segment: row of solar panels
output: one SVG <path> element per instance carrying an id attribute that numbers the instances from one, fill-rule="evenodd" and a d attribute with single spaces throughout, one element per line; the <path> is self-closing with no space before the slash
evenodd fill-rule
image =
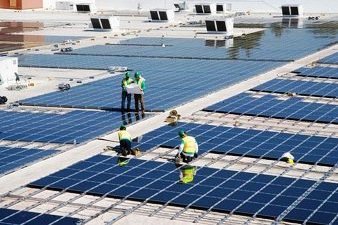
<path id="1" fill-rule="evenodd" d="M 98 155 L 75 164 L 65 169 L 31 183 L 28 187 L 43 188 L 85 194 L 134 200 L 138 201 L 164 204 L 222 212 L 273 219 L 277 218 L 293 204 L 296 206 L 282 218 L 283 221 L 312 223 L 317 224 L 326 224 L 338 222 L 336 216 L 338 212 L 338 208 L 334 207 L 338 202 L 338 184 L 334 183 L 322 182 L 318 185 L 314 181 L 243 172 L 232 171 L 224 169 L 200 168 L 185 166 L 178 168 L 172 163 L 167 163 L 134 159 L 129 160 L 125 166 L 119 166 L 119 161 L 124 159 L 108 156 Z M 190 176 L 186 181 L 184 176 Z"/>

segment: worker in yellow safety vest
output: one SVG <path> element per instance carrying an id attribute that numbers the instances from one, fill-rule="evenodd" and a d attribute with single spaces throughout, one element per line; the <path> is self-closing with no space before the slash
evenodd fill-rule
<path id="1" fill-rule="evenodd" d="M 192 183 L 194 179 L 194 177 L 196 174 L 196 167 L 194 166 L 186 165 L 180 168 L 180 182 L 185 184 Z"/>
<path id="2" fill-rule="evenodd" d="M 130 111 L 131 98 L 131 94 L 128 94 L 126 89 L 128 85 L 129 85 L 134 82 L 132 78 L 130 77 L 130 73 L 128 72 L 126 72 L 122 81 L 121 84 L 122 91 L 121 96 L 121 111 L 124 112 L 125 106 L 125 101 L 127 97 L 127 111 Z"/>
<path id="3" fill-rule="evenodd" d="M 141 110 L 143 114 L 145 110 L 144 99 L 144 92 L 146 88 L 145 79 L 140 75 L 142 75 L 141 72 L 137 71 L 134 76 L 135 78 L 135 82 L 139 87 L 142 93 L 143 94 L 134 94 L 135 107 L 135 111 L 138 112 L 139 110 L 139 102 L 141 106 Z"/>
<path id="4" fill-rule="evenodd" d="M 126 156 L 130 154 L 131 154 L 131 136 L 124 125 L 122 125 L 121 127 L 120 125 L 120 130 L 118 132 L 118 136 L 120 144 L 120 154 L 124 155 L 122 156 Z"/>
<path id="5" fill-rule="evenodd" d="M 190 163 L 193 159 L 198 157 L 198 145 L 196 140 L 194 137 L 190 136 L 184 131 L 180 131 L 178 134 L 181 139 L 181 144 L 180 144 L 178 152 L 176 156 L 176 160 L 178 158 L 183 160 L 183 162 Z"/>

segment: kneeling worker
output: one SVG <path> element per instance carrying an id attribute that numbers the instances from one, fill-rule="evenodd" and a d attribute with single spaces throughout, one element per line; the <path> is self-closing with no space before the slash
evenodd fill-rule
<path id="1" fill-rule="evenodd" d="M 198 146 L 197 142 L 194 137 L 190 136 L 184 131 L 180 131 L 178 134 L 182 141 L 181 142 L 178 152 L 176 156 L 176 159 L 182 159 L 183 161 L 183 162 L 187 163 L 191 162 L 194 158 L 197 158 L 198 154 Z"/>
<path id="2" fill-rule="evenodd" d="M 118 132 L 118 136 L 120 144 L 120 152 L 123 156 L 127 156 L 127 155 L 131 154 L 131 136 L 124 125 L 122 125 L 121 127 L 120 125 L 120 130 Z"/>

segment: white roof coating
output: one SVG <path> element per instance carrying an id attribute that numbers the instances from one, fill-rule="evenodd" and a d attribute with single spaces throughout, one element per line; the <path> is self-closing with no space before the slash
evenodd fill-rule
<path id="1" fill-rule="evenodd" d="M 273 224 L 313 223 L 318 224 L 338 224 L 338 217 L 332 206 L 338 187 L 338 141 L 337 115 L 321 115 L 313 120 L 319 107 L 312 107 L 299 119 L 290 117 L 303 109 L 294 104 L 284 117 L 277 114 L 286 109 L 281 107 L 268 116 L 261 111 L 249 114 L 249 109 L 241 113 L 204 110 L 213 105 L 244 93 L 258 99 L 268 97 L 277 101 L 298 100 L 298 104 L 317 103 L 322 107 L 333 107 L 332 112 L 337 112 L 338 104 L 337 97 L 325 97 L 319 91 L 314 95 L 305 93 L 314 89 L 305 85 L 296 91 L 252 91 L 254 87 L 276 79 L 324 84 L 330 84 L 330 96 L 337 93 L 337 79 L 330 77 L 302 77 L 293 71 L 303 67 L 338 68 L 337 63 L 318 63 L 319 60 L 337 53 L 338 12 L 333 1 L 296 1 L 304 7 L 305 18 L 287 19 L 279 17 L 281 1 L 224 1 L 232 4 L 232 12 L 226 15 L 235 17 L 234 37 L 225 37 L 225 33 L 207 33 L 204 22 L 206 16 L 193 14 L 193 4 L 203 1 L 187 1 L 190 11 L 175 13 L 175 21 L 171 23 L 149 22 L 148 12 L 149 8 L 172 8 L 173 1 L 95 1 L 99 14 L 118 16 L 120 23 L 120 30 L 92 30 L 89 14 L 52 10 L 55 2 L 43 0 L 45 9 L 20 11 L 0 10 L 0 50 L 3 55 L 19 58 L 19 80 L 10 89 L 0 86 L 0 96 L 8 97 L 8 103 L 0 105 L 0 114 L 3 118 L 0 127 L 0 150 L 5 149 L 0 161 L 9 168 L 0 167 L 0 223 L 28 224 L 41 216 L 41 224 L 51 224 L 44 216 L 53 215 L 59 217 L 47 218 L 61 224 Z M 105 195 L 84 186 L 95 182 L 91 178 L 71 178 L 65 172 L 75 171 L 74 166 L 84 164 L 79 173 L 83 176 L 92 172 L 93 157 L 117 157 L 116 151 L 106 151 L 107 146 L 115 147 L 119 145 L 117 129 L 127 118 L 119 112 L 121 72 L 110 73 L 105 63 L 121 63 L 113 66 L 128 66 L 132 73 L 141 69 L 149 86 L 145 93 L 146 111 L 144 118 L 132 113 L 132 123 L 126 126 L 133 138 L 138 137 L 142 155 L 130 161 L 135 163 L 135 176 L 132 166 L 125 167 L 103 163 L 105 168 L 93 175 L 107 175 L 106 169 L 121 171 L 131 168 L 127 185 L 108 181 L 123 174 L 108 173 L 111 177 L 99 181 L 111 188 Z M 196 130 L 189 128 L 200 143 L 200 156 L 190 164 L 198 168 L 193 182 L 187 186 L 169 177 L 181 169 L 158 168 L 168 173 L 168 178 L 146 176 L 153 168 L 140 167 L 136 162 L 145 162 L 154 165 L 165 165 L 171 168 L 180 140 L 171 136 L 172 130 L 196 125 L 201 127 Z M 42 187 L 31 185 L 40 179 L 56 179 L 55 172 L 64 172 L 57 182 L 77 180 L 75 184 L 60 188 L 52 182 Z M 268 143 L 271 133 L 284 136 L 270 149 L 258 156 L 253 152 L 262 150 L 253 146 Z M 52 153 L 35 158 L 36 153 L 25 153 L 32 159 L 17 163 L 26 154 L 6 155 L 15 148 Z M 179 124 L 170 128 L 165 120 L 172 109 L 176 109 L 180 116 Z M 278 160 L 283 152 L 274 147 L 295 153 L 295 165 Z M 224 147 L 223 136 L 228 133 L 219 131 L 225 127 L 230 129 L 235 146 Z M 234 179 L 212 175 L 210 171 L 234 173 L 239 176 Z M 267 192 L 271 189 L 279 190 L 275 182 L 288 182 L 280 193 Z M 71 90 L 60 92 L 57 86 L 62 83 L 70 83 Z M 258 133 L 243 134 L 246 139 L 237 139 L 238 129 Z M 243 187 L 235 183 L 245 175 L 251 174 Z M 128 190 L 143 191 L 145 197 L 133 197 Z M 266 176 L 273 177 L 273 181 L 258 182 L 252 179 Z M 166 202 L 155 198 L 161 192 L 166 200 L 170 193 L 176 195 Z M 146 188 L 153 183 L 162 183 L 163 189 Z M 125 187 L 126 193 L 116 194 L 114 188 Z M 300 208 L 304 201 L 316 206 L 311 208 Z M 148 150 L 146 146 L 158 141 L 162 143 Z M 267 111 L 272 108 L 273 102 L 267 102 L 264 107 Z M 331 122 L 319 122 L 325 116 L 331 116 Z M 75 141 L 56 141 L 69 136 Z M 296 151 L 304 144 L 303 156 Z M 261 143 L 249 142 L 259 136 Z M 60 52 L 67 47 L 73 48 L 71 52 Z M 8 215 L 6 210 L 14 210 L 16 214 Z M 239 199 L 238 207 L 229 206 Z M 312 199 L 320 191 L 321 199 Z M 204 183 L 212 179 L 213 187 Z M 251 193 L 247 198 L 237 195 Z M 222 203 L 215 201 L 217 193 Z M 295 191 L 284 195 L 286 189 Z M 30 216 L 22 213 L 40 213 Z M 205 149 L 217 142 L 212 149 Z M 266 201 L 266 195 L 274 195 Z M 300 188 L 304 193 L 296 194 Z M 62 118 L 75 114 L 69 119 Z M 223 1 L 204 1 L 218 3 Z"/>

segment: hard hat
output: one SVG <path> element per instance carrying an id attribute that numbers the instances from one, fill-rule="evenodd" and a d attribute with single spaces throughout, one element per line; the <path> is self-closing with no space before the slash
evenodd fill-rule
<path id="1" fill-rule="evenodd" d="M 126 130 L 126 126 L 122 125 L 120 126 L 120 130 Z"/>
<path id="2" fill-rule="evenodd" d="M 126 72 L 125 75 L 126 78 L 129 78 L 130 77 L 130 73 L 128 72 Z"/>
<path id="3" fill-rule="evenodd" d="M 185 136 L 185 132 L 186 131 L 182 130 L 178 132 L 178 134 L 181 138 Z"/>
<path id="4" fill-rule="evenodd" d="M 134 75 L 136 77 L 134 78 L 139 78 L 141 76 L 141 72 L 137 71 L 136 71 Z"/>

